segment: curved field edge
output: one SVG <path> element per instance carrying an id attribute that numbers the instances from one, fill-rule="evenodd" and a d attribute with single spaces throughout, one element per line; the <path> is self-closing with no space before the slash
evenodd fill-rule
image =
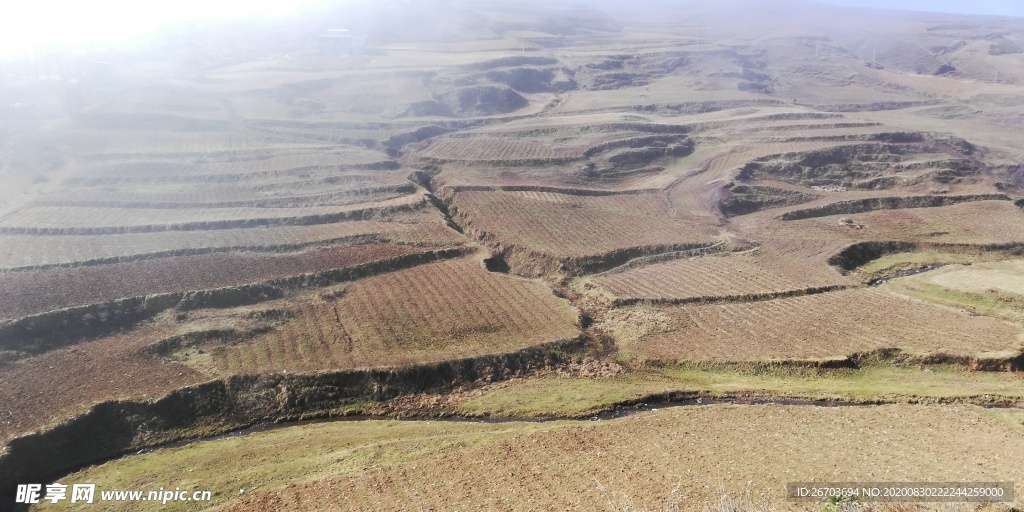
<path id="1" fill-rule="evenodd" d="M 175 249 L 108 257 L 92 258 L 56 263 L 14 266 L 0 269 L 3 273 L 30 272 L 124 263 L 156 259 L 237 252 L 241 251 L 273 254 L 299 251 L 309 249 L 365 245 L 375 243 L 392 243 L 396 245 L 415 245 L 419 244 L 391 240 L 387 237 L 372 233 L 370 234 L 352 235 L 315 241 L 289 244 L 263 245 L 241 245 L 217 247 L 202 247 Z"/>
<path id="2" fill-rule="evenodd" d="M 169 293 L 120 299 L 90 305 L 67 308 L 19 318 L 0 323 L 0 364 L 29 355 L 77 343 L 84 339 L 121 329 L 172 308 L 180 310 L 207 308 L 222 308 L 250 304 L 283 297 L 289 291 L 324 286 L 436 261 L 464 256 L 468 250 L 463 247 L 410 254 L 343 268 L 276 279 L 263 282 L 208 290 Z"/>
<path id="3" fill-rule="evenodd" d="M 129 233 L 147 233 L 171 231 L 223 230 L 279 226 L 302 226 L 333 223 L 356 220 L 371 220 L 390 214 L 416 211 L 426 207 L 426 200 L 421 199 L 413 203 L 354 209 L 331 213 L 322 214 L 224 220 L 117 226 L 83 227 L 34 227 L 0 226 L 0 235 L 59 235 L 82 236 Z"/>
<path id="4" fill-rule="evenodd" d="M 955 364 L 915 365 L 899 351 L 882 351 L 830 362 L 814 363 L 801 362 L 746 364 L 717 364 L 647 365 L 625 368 L 617 374 L 600 376 L 548 375 L 496 385 L 451 406 L 450 412 L 460 416 L 496 418 L 588 418 L 597 415 L 619 415 L 652 407 L 679 405 L 696 405 L 718 401 L 742 404 L 786 402 L 826 405 L 873 405 L 887 403 L 933 404 L 968 404 L 997 408 L 1018 408 L 1024 399 L 1024 391 L 1018 385 L 1020 377 L 1009 372 L 980 372 Z"/>
<path id="5" fill-rule="evenodd" d="M 396 198 L 415 193 L 417 189 L 413 183 L 351 189 L 337 192 L 275 197 L 276 198 L 226 201 L 192 201 L 102 200 L 80 199 L 58 200 L 36 200 L 32 205 L 43 207 L 80 207 L 87 208 L 158 209 L 203 208 L 289 208 L 315 206 L 324 206 L 323 202 L 332 202 L 331 206 L 338 205 L 335 201 L 350 198 L 364 199 L 373 194 L 394 194 L 388 197 L 374 198 L 373 201 L 382 201 Z M 355 204 L 372 202 L 368 199 L 346 204 Z"/>
<path id="6" fill-rule="evenodd" d="M 612 307 L 622 307 L 640 304 L 653 305 L 716 304 L 733 303 L 756 302 L 784 298 L 818 294 L 844 290 L 851 287 L 851 285 L 836 284 L 817 287 L 801 288 L 779 291 L 730 295 L 675 298 L 653 298 L 622 297 L 612 299 Z"/>
<path id="7" fill-rule="evenodd" d="M 928 251 L 940 253 L 974 255 L 990 254 L 1011 257 L 1019 257 L 1024 255 L 1024 242 L 985 244 L 912 242 L 904 241 L 863 241 L 850 244 L 829 258 L 828 263 L 838 268 L 845 273 L 853 271 L 887 255 Z"/>
<path id="8" fill-rule="evenodd" d="M 492 257 L 499 258 L 507 263 L 512 273 L 528 277 L 535 277 L 559 275 L 576 276 L 605 272 L 638 260 L 643 260 L 638 265 L 648 264 L 658 260 L 650 258 L 664 255 L 669 259 L 688 257 L 718 251 L 722 246 L 722 242 L 702 242 L 648 245 L 617 249 L 600 254 L 577 257 L 569 257 L 559 256 L 522 247 L 513 243 L 502 243 L 501 237 L 487 232 L 477 231 L 476 236 L 478 241 L 487 247 L 492 253 Z"/>
<path id="9" fill-rule="evenodd" d="M 815 207 L 790 211 L 780 215 L 782 220 L 797 220 L 841 214 L 853 214 L 871 211 L 911 208 L 925 208 L 938 207 L 958 204 L 962 202 L 985 201 L 989 200 L 1010 201 L 1010 196 L 1003 194 L 976 194 L 972 195 L 954 195 L 938 196 L 934 195 L 914 196 L 897 196 L 879 197 L 835 202 Z"/>
<path id="10" fill-rule="evenodd" d="M 0 273 L 0 292 L 8 299 L 0 305 L 0 319 L 11 319 L 69 307 L 93 304 L 121 298 L 236 286 L 309 273 L 322 272 L 425 251 L 412 245 L 360 244 L 299 252 L 272 254 L 235 253 L 187 256 L 98 266 L 91 266 L 26 273 Z"/>
<path id="11" fill-rule="evenodd" d="M 491 191 L 498 206 L 488 204 L 489 198 L 480 204 L 474 203 L 472 198 L 461 200 L 452 193 L 445 196 L 444 204 L 452 220 L 460 224 L 463 230 L 509 264 L 511 272 L 528 277 L 555 276 L 574 276 L 603 272 L 622 265 L 633 259 L 671 252 L 700 250 L 713 251 L 722 246 L 719 237 L 701 231 L 703 227 L 674 218 L 670 214 L 668 197 L 658 197 L 665 203 L 650 205 L 632 199 L 652 192 L 598 193 L 577 194 L 560 190 L 536 193 L 557 195 L 575 200 L 583 200 L 587 206 L 567 219 L 560 219 L 567 208 L 573 211 L 580 206 L 559 207 L 562 211 L 523 213 L 531 210 L 534 199 L 522 199 L 505 190 Z M 657 219 L 672 223 L 676 231 L 665 228 L 655 234 L 639 237 L 634 224 L 625 237 L 622 223 L 628 220 L 635 223 L 639 218 L 649 219 L 652 214 L 647 210 L 660 208 Z M 554 215 L 553 230 L 545 230 L 542 239 L 531 241 L 521 235 L 523 223 L 534 224 L 550 222 L 546 214 Z M 616 197 L 627 198 L 634 202 L 624 207 L 610 207 L 591 200 Z M 596 245 L 581 241 L 599 233 L 607 235 L 610 231 L 613 235 L 609 242 Z M 603 215 L 611 215 L 613 226 L 599 226 Z M 582 232 L 587 234 L 582 240 L 577 236 Z M 509 204 L 518 203 L 516 208 L 508 208 Z M 693 232 L 677 232 L 686 228 Z M 565 231 L 555 236 L 555 231 Z"/>
<path id="12" fill-rule="evenodd" d="M 97 403 L 85 413 L 44 430 L 12 439 L 0 457 L 0 493 L 11 491 L 18 482 L 48 481 L 88 465 L 141 449 L 158 446 L 179 440 L 213 436 L 261 423 L 339 416 L 360 408 L 365 402 L 384 401 L 405 394 L 432 392 L 437 393 L 462 385 L 510 378 L 563 362 L 569 357 L 566 352 L 581 347 L 585 340 L 582 336 L 575 339 L 556 341 L 515 352 L 398 368 L 277 375 L 239 375 L 177 390 L 153 401 L 122 400 Z"/>
<path id="13" fill-rule="evenodd" d="M 431 188 L 437 188 L 439 197 L 450 203 L 459 192 L 493 192 L 497 191 L 512 192 L 541 192 L 586 197 L 596 197 L 626 195 L 639 195 L 664 191 L 666 188 L 650 188 L 619 190 L 613 190 L 582 188 L 573 188 L 538 185 L 453 185 L 437 184 L 436 177 L 431 179 Z M 420 180 L 424 181 L 422 175 Z"/>

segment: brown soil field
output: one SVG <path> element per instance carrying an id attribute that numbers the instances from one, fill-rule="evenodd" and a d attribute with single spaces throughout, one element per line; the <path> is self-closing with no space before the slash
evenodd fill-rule
<path id="1" fill-rule="evenodd" d="M 545 192 L 463 192 L 457 193 L 454 202 L 466 227 L 480 236 L 493 237 L 493 241 L 505 247 L 517 247 L 557 257 L 575 257 L 597 255 L 618 249 L 650 245 L 711 243 L 710 230 L 672 218 L 672 205 L 663 193 L 586 196 Z"/>
<path id="2" fill-rule="evenodd" d="M 610 294 L 611 298 L 664 299 L 688 300 L 692 299 L 777 293 L 794 290 L 853 284 L 834 269 L 825 265 L 815 266 L 785 258 L 785 254 L 769 250 L 756 250 L 741 254 L 725 254 L 673 260 L 621 271 L 613 270 L 594 277 L 591 281 Z"/>
<path id="3" fill-rule="evenodd" d="M 507 352 L 545 343 L 576 338 L 580 334 L 575 310 L 564 301 L 553 297 L 543 283 L 487 272 L 476 257 L 425 265 L 360 280 L 346 286 L 337 299 L 328 298 L 303 304 L 296 310 L 295 319 L 275 331 L 238 344 L 212 349 L 214 364 L 222 373 L 289 372 L 399 365 Z"/>
<path id="4" fill-rule="evenodd" d="M 161 186 L 129 184 L 115 187 L 107 186 L 82 187 L 60 194 L 49 195 L 32 203 L 41 206 L 54 206 L 151 208 L 255 206 L 274 207 L 344 205 L 387 200 L 414 192 L 414 187 L 403 178 L 395 183 L 381 186 L 371 182 L 363 188 L 358 176 L 353 176 L 351 180 L 327 178 L 284 183 L 271 181 L 245 186 L 237 184 L 226 185 L 202 183 L 174 184 Z"/>
<path id="5" fill-rule="evenodd" d="M 264 164 L 255 163 L 255 169 L 284 169 L 302 166 L 304 162 L 313 162 L 317 165 L 329 162 L 351 166 L 377 163 L 388 159 L 383 153 L 363 148 L 325 143 L 312 144 L 307 140 L 298 140 L 288 137 L 271 137 L 242 133 L 227 129 L 176 131 L 117 129 L 95 125 L 61 132 L 61 142 L 79 151 L 85 161 L 99 161 L 134 160 L 137 166 L 139 158 L 151 161 L 169 160 L 200 172 L 210 162 L 214 162 L 213 168 L 221 167 L 225 173 L 242 172 L 254 162 L 264 160 Z M 146 115 L 128 117 L 128 121 L 146 121 Z M 131 174 L 123 171 L 118 174 Z"/>
<path id="6" fill-rule="evenodd" d="M 414 125 L 403 126 L 399 124 L 364 124 L 339 121 L 331 122 L 310 121 L 297 119 L 287 120 L 261 120 L 255 122 L 255 129 L 264 134 L 268 134 L 275 137 L 283 137 L 293 140 L 307 140 L 340 141 L 353 144 L 363 141 L 380 141 L 416 129 Z"/>
<path id="7" fill-rule="evenodd" d="M 91 127 L 66 130 L 61 135 L 61 142 L 75 149 L 88 159 L 159 158 L 203 158 L 211 153 L 224 152 L 234 152 L 238 155 L 251 154 L 257 149 L 267 149 L 293 151 L 303 146 L 294 142 L 283 140 L 274 140 L 264 144 L 257 144 L 254 139 L 247 144 L 244 137 L 228 130 L 194 130 L 186 132 L 163 132 L 156 130 L 136 130 L 111 128 Z"/>
<path id="8" fill-rule="evenodd" d="M 0 410 L 0 442 L 6 443 L 14 436 L 32 431 L 84 412 L 95 403 L 108 400 L 150 397 L 156 397 L 177 388 L 206 381 L 208 377 L 184 365 L 154 359 L 141 353 L 142 347 L 173 334 L 172 330 L 156 326 L 137 329 L 69 347 L 55 350 L 0 367 L 0 403 L 5 404 Z"/>
<path id="9" fill-rule="evenodd" d="M 507 434 L 495 440 L 422 457 L 404 464 L 372 463 L 328 477 L 317 477 L 234 499 L 223 510 L 364 510 L 370 508 L 474 509 L 481 507 L 497 510 L 665 510 L 703 510 L 727 494 L 734 501 L 750 493 L 745 511 L 762 504 L 769 510 L 803 509 L 821 504 L 787 504 L 780 490 L 789 481 L 1012 481 L 1020 477 L 1016 456 L 1024 456 L 1023 434 L 978 409 L 958 407 L 893 406 L 865 407 L 735 406 L 735 405 L 676 408 L 645 413 L 605 423 L 571 424 L 546 431 Z M 192 465 L 207 460 L 202 455 L 190 460 Z"/>
<path id="10" fill-rule="evenodd" d="M 446 147 L 455 147 L 457 142 L 476 148 L 481 139 L 494 142 L 474 153 L 484 162 L 463 161 L 451 155 L 442 165 L 446 171 L 434 178 L 442 186 L 503 185 L 547 185 L 596 188 L 613 190 L 663 187 L 679 184 L 679 196 L 686 201 L 685 192 L 692 183 L 678 180 L 694 169 L 705 170 L 702 183 L 724 176 L 747 162 L 773 155 L 822 149 L 844 144 L 840 141 L 798 140 L 792 141 L 764 140 L 763 134 L 775 126 L 774 115 L 795 115 L 786 107 L 764 108 L 767 119 L 758 121 L 733 110 L 734 115 L 717 115 L 705 124 L 703 116 L 647 116 L 639 123 L 635 116 L 608 113 L 567 115 L 538 120 L 515 120 L 496 128 L 467 131 L 480 137 L 453 137 L 437 140 Z M 596 169 L 589 170 L 582 162 L 561 163 L 565 160 L 579 160 L 591 148 L 620 144 L 630 138 L 649 137 L 656 134 L 663 136 L 691 129 L 715 142 L 705 145 L 697 144 L 693 154 L 667 161 L 655 159 L 645 168 L 627 164 L 616 175 L 615 166 L 600 162 L 601 151 L 596 154 Z M 433 144 L 424 151 L 428 161 L 442 161 L 442 156 L 453 154 L 438 151 L 435 157 Z M 752 125 L 762 125 L 761 132 L 743 132 Z M 626 131 L 641 126 L 647 134 Z M 832 130 L 822 129 L 818 136 L 826 136 Z M 605 173 L 594 172 L 604 167 Z"/>
<path id="11" fill-rule="evenodd" d="M 234 183 L 256 187 L 262 184 L 290 188 L 309 180 L 322 179 L 327 184 L 361 184 L 365 186 L 379 186 L 403 183 L 411 170 L 398 168 L 398 164 L 381 156 L 384 160 L 355 163 L 345 160 L 344 155 L 317 151 L 285 150 L 268 154 L 282 153 L 282 156 L 269 156 L 266 152 L 220 158 L 207 155 L 213 162 L 200 157 L 164 157 L 147 159 L 143 157 L 103 159 L 83 162 L 74 167 L 66 182 L 73 185 L 138 186 L 160 184 L 159 191 L 176 186 L 223 184 Z M 75 192 L 74 189 L 56 192 Z"/>
<path id="12" fill-rule="evenodd" d="M 582 158 L 585 147 L 561 147 L 545 145 L 541 142 L 527 139 L 480 138 L 457 138 L 441 139 L 430 145 L 428 149 L 419 154 L 424 157 L 435 160 L 476 161 L 484 161 L 505 162 L 513 160 L 565 160 Z"/>
<path id="13" fill-rule="evenodd" d="M 132 262 L 64 269 L 0 274 L 0 293 L 6 298 L 0 306 L 0 319 L 8 319 L 68 307 L 92 304 L 114 299 L 162 293 L 216 288 L 263 281 L 310 272 L 318 272 L 408 254 L 422 250 L 411 246 L 384 243 L 340 247 L 297 253 L 276 254 L 226 253 L 160 258 Z"/>
<path id="14" fill-rule="evenodd" d="M 66 265 L 93 260 L 142 257 L 156 253 L 186 253 L 190 251 L 213 251 L 240 248 L 254 250 L 298 247 L 354 237 L 374 236 L 383 241 L 432 245 L 452 245 L 465 242 L 465 238 L 442 223 L 436 214 L 426 211 L 394 214 L 379 221 L 353 221 L 302 226 L 278 226 L 236 229 L 152 232 L 81 236 L 69 235 L 0 235 L 0 267 L 9 268 L 49 265 Z"/>
<path id="15" fill-rule="evenodd" d="M 130 231 L 157 230 L 165 225 L 167 229 L 182 229 L 181 226 L 199 225 L 227 221 L 247 222 L 265 219 L 270 222 L 287 223 L 289 219 L 338 216 L 359 209 L 415 208 L 423 201 L 419 195 L 413 194 L 395 199 L 342 207 L 334 206 L 283 208 L 253 208 L 239 207 L 217 208 L 160 209 L 132 208 L 130 217 L 125 215 L 125 210 L 117 208 L 75 207 L 37 207 L 27 208 L 0 220 L 0 229 L 11 231 L 22 229 L 47 229 L 66 230 L 100 228 L 119 228 Z"/>
<path id="16" fill-rule="evenodd" d="M 864 240 L 897 240 L 960 243 L 1004 243 L 1024 240 L 1024 224 L 1014 221 L 1024 216 L 1018 208 L 1008 201 L 978 201 L 942 207 L 893 210 L 880 210 L 856 214 L 841 214 L 790 221 L 784 221 L 770 216 L 771 212 L 737 218 L 736 223 L 744 233 L 759 233 L 766 238 L 806 238 Z M 859 228 L 841 223 L 840 219 L 848 219 L 863 227 Z"/>
<path id="17" fill-rule="evenodd" d="M 670 361 L 826 360 L 893 347 L 917 355 L 943 354 L 950 356 L 982 356 L 989 354 L 1015 355 L 1021 351 L 1024 332 L 1018 325 L 986 317 L 971 316 L 965 311 L 938 306 L 873 289 L 848 290 L 747 303 L 624 310 L 621 318 L 608 319 L 606 329 L 624 339 L 622 351 L 636 357 Z M 649 335 L 635 339 L 645 328 Z"/>

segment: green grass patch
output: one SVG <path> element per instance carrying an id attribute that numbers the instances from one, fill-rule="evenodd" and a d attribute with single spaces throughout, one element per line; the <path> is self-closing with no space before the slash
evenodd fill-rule
<path id="1" fill-rule="evenodd" d="M 926 275 L 910 276 L 906 278 L 894 279 L 882 285 L 881 288 L 891 292 L 942 305 L 964 309 L 974 314 L 1003 319 L 1016 322 L 1024 321 L 1024 301 L 1016 300 L 1008 294 L 995 292 L 977 293 L 951 289 L 931 283 L 919 278 Z"/>
<path id="2" fill-rule="evenodd" d="M 554 377 L 523 381 L 507 387 L 491 391 L 458 406 L 455 413 L 470 416 L 520 417 L 583 417 L 595 414 L 615 404 L 652 394 L 680 389 L 680 383 L 658 375 L 645 373 L 610 379 L 601 379 Z"/>
<path id="3" fill-rule="evenodd" d="M 990 409 L 982 409 L 983 413 L 995 418 L 1017 432 L 1024 434 L 1024 409 L 988 408 Z"/>
<path id="4" fill-rule="evenodd" d="M 880 364 L 855 370 L 843 369 L 832 370 L 802 369 L 753 370 L 701 367 L 697 366 L 648 370 L 608 379 L 553 377 L 525 381 L 486 393 L 460 405 L 456 412 L 467 415 L 517 417 L 585 417 L 607 409 L 615 404 L 651 395 L 676 391 L 700 391 L 710 395 L 745 395 L 823 400 L 910 402 L 933 402 L 956 399 L 985 402 L 984 396 L 1024 401 L 1024 379 L 1012 373 L 970 372 L 954 366 L 902 367 Z"/>
<path id="5" fill-rule="evenodd" d="M 112 461 L 65 477 L 60 482 L 88 482 L 97 484 L 97 490 L 153 490 L 179 487 L 183 490 L 209 490 L 213 492 L 213 501 L 204 503 L 170 502 L 159 509 L 170 511 L 199 510 L 213 507 L 252 492 L 277 489 L 292 483 L 406 463 L 458 449 L 493 442 L 507 436 L 565 427 L 567 422 L 535 423 L 489 423 L 418 421 L 368 421 L 318 423 L 202 442 Z M 137 510 L 138 502 L 106 502 L 103 510 Z M 46 505 L 46 510 L 70 510 L 74 508 L 65 500 L 57 505 Z"/>
<path id="6" fill-rule="evenodd" d="M 955 253 L 932 250 L 925 250 L 921 251 L 887 254 L 877 259 L 871 261 L 857 269 L 860 273 L 873 277 L 899 271 L 935 265 L 962 264 L 967 265 L 983 261 L 993 261 L 1006 259 L 1006 255 L 1001 253 Z"/>

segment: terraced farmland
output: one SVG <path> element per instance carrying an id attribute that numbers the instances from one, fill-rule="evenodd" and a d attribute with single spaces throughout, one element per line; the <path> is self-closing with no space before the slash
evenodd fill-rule
<path id="1" fill-rule="evenodd" d="M 925 301 L 963 309 L 975 314 L 990 316 L 1020 323 L 1024 316 L 1024 262 L 1017 260 L 1002 261 L 977 262 L 969 265 L 952 264 L 920 274 L 885 282 L 882 287 L 887 290 Z"/>
<path id="2" fill-rule="evenodd" d="M 941 207 L 874 211 L 857 214 L 834 215 L 788 221 L 768 217 L 768 212 L 764 212 L 764 216 L 744 216 L 736 221 L 746 229 L 756 230 L 771 238 L 816 238 L 828 240 L 848 239 L 853 240 L 899 240 L 956 243 L 1004 243 L 1024 240 L 1024 223 L 1010 222 L 1010 219 L 1024 218 L 1024 213 L 1009 201 L 978 201 Z M 843 222 L 844 218 L 853 222 Z M 992 219 L 1002 219 L 998 223 Z"/>
<path id="3" fill-rule="evenodd" d="M 965 311 L 946 308 L 872 289 L 855 289 L 749 303 L 658 308 L 647 310 L 664 321 L 657 332 L 623 348 L 630 356 L 671 361 L 825 360 L 885 349 L 898 349 L 916 356 L 934 355 L 974 357 L 1015 354 L 1022 350 L 1024 331 L 1020 326 L 987 317 L 971 316 Z M 630 330 L 630 319 L 608 327 L 622 331 Z"/>
<path id="4" fill-rule="evenodd" d="M 0 320 L 62 308 L 91 304 L 121 298 L 240 285 L 307 273 L 319 272 L 408 254 L 422 250 L 411 246 L 384 243 L 337 247 L 306 252 L 277 254 L 227 253 L 169 257 L 122 263 L 74 268 L 0 274 L 0 293 L 6 298 L 0 306 Z"/>
<path id="5" fill-rule="evenodd" d="M 124 210 L 116 208 L 76 207 L 37 207 L 23 209 L 0 220 L 0 232 L 10 234 L 63 232 L 85 234 L 102 234 L 122 232 L 138 232 L 168 230 L 212 229 L 265 225 L 325 223 L 352 218 L 374 217 L 373 209 L 412 210 L 422 205 L 422 198 L 414 194 L 404 197 L 357 206 L 370 210 L 366 212 L 352 206 L 342 207 L 335 206 L 280 208 L 251 208 L 241 207 L 194 209 L 157 209 L 133 208 L 131 217 L 126 218 Z"/>
<path id="6" fill-rule="evenodd" d="M 5 443 L 18 434 L 24 434 L 84 412 L 96 403 L 107 400 L 149 397 L 159 396 L 174 389 L 208 380 L 207 376 L 184 365 L 154 359 L 140 354 L 143 347 L 173 333 L 164 327 L 147 327 L 101 338 L 82 344 L 49 352 L 0 367 L 0 402 L 6 405 L 0 412 L 0 441 Z"/>
<path id="7" fill-rule="evenodd" d="M 312 245 L 326 245 L 364 239 L 437 246 L 452 245 L 464 242 L 464 238 L 440 222 L 436 215 L 426 211 L 397 214 L 381 220 L 315 224 L 306 226 L 277 226 L 214 230 L 169 231 L 81 236 L 69 235 L 0 235 L 0 268 L 57 266 L 139 259 L 163 255 L 176 255 L 244 249 L 263 251 L 295 250 Z"/>
<path id="8" fill-rule="evenodd" d="M 214 359 L 218 368 L 225 373 L 289 372 L 344 368 L 357 368 L 420 363 L 506 352 L 551 342 L 573 339 L 579 335 L 576 314 L 568 304 L 556 298 L 540 283 L 486 272 L 477 258 L 435 263 L 361 280 L 346 287 L 339 298 L 303 304 L 296 314 L 296 318 L 276 331 L 239 344 L 216 349 Z"/>
<path id="9" fill-rule="evenodd" d="M 783 155 L 830 148 L 839 145 L 839 142 L 827 141 L 795 141 L 791 142 L 777 142 L 754 144 L 732 150 L 711 159 L 707 164 L 707 170 L 712 172 L 735 169 L 749 162 L 775 155 Z"/>
<path id="10" fill-rule="evenodd" d="M 1018 18 L 863 9 L 807 0 L 607 3 L 392 1 L 318 3 L 277 18 L 176 24 L 131 47 L 59 49 L 0 59 L 0 477 L 0 509 L 7 510 L 18 484 L 92 479 L 124 490 L 206 484 L 218 493 L 213 503 L 168 504 L 180 510 L 474 509 L 765 510 L 802 508 L 779 500 L 780 483 L 797 480 L 1010 479 L 1019 478 L 1024 330 L 1024 21 Z M 503 422 L 313 424 L 338 417 L 444 418 L 498 416 Z M 202 438 L 302 419 L 296 429 L 205 443 Z M 645 403 L 699 404 L 706 399 L 738 404 L 647 413 Z M 169 458 L 141 452 L 183 440 L 198 441 Z M 772 504 L 722 503 L 721 483 L 731 497 L 772 496 Z M 897 403 L 942 403 L 936 408 L 895 407 Z M 109 509 L 137 509 L 139 503 L 107 503 Z M 755 406 L 784 399 L 799 406 Z"/>
<path id="11" fill-rule="evenodd" d="M 481 138 L 447 138 L 431 144 L 427 150 L 421 153 L 423 157 L 435 160 L 486 161 L 504 162 L 516 160 L 569 160 L 582 158 L 586 148 L 582 146 L 566 146 L 547 145 L 535 140 L 524 139 Z"/>
<path id="12" fill-rule="evenodd" d="M 143 181 L 147 183 L 208 182 L 251 180 L 290 176 L 292 180 L 326 173 L 340 180 L 352 174 L 367 182 L 398 177 L 402 178 L 408 174 L 389 172 L 398 166 L 381 153 L 358 150 L 349 151 L 305 146 L 296 146 L 290 149 L 273 151 L 256 151 L 237 155 L 233 154 L 201 153 L 191 158 L 186 156 L 150 157 L 143 155 L 132 155 L 101 159 L 87 159 L 78 166 L 70 181 L 77 184 Z M 365 172 L 368 168 L 376 171 L 372 173 Z"/>
<path id="13" fill-rule="evenodd" d="M 712 243 L 711 230 L 672 218 L 672 206 L 663 193 L 625 194 L 590 196 L 544 192 L 498 192 L 459 192 L 454 199 L 460 220 L 480 237 L 507 250 L 526 250 L 559 258 L 568 258 L 599 255 L 619 249 L 656 245 L 707 245 Z"/>
<path id="14" fill-rule="evenodd" d="M 751 296 L 781 294 L 816 288 L 837 287 L 849 284 L 848 280 L 833 269 L 826 266 L 797 265 L 792 262 L 786 262 L 777 254 L 760 254 L 721 255 L 679 259 L 621 271 L 611 271 L 595 277 L 591 280 L 619 300 L 642 299 L 653 301 L 685 302 L 706 300 L 711 301 L 730 297 L 739 298 Z"/>
<path id="15" fill-rule="evenodd" d="M 384 201 L 415 192 L 415 187 L 409 182 L 381 186 L 355 187 L 351 183 L 340 186 L 333 185 L 337 180 L 326 179 L 306 182 L 272 183 L 246 187 L 237 185 L 217 186 L 192 184 L 177 187 L 165 186 L 160 189 L 153 187 L 83 187 L 62 194 L 49 196 L 32 203 L 38 206 L 106 207 L 137 208 L 267 207 L 336 206 Z"/>

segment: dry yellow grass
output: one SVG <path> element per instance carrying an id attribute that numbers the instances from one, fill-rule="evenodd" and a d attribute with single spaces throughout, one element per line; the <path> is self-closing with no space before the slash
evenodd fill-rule
<path id="1" fill-rule="evenodd" d="M 970 292 L 983 292 L 993 289 L 1013 294 L 1024 295 L 1024 262 L 1019 261 L 989 262 L 977 263 L 969 267 L 954 265 L 940 270 L 927 276 L 927 280 L 935 284 L 952 289 Z"/>
<path id="2" fill-rule="evenodd" d="M 1020 260 L 990 262 L 975 262 L 969 266 L 954 264 L 939 269 L 886 282 L 883 287 L 888 290 L 923 300 L 965 309 L 975 314 L 991 316 L 1019 323 L 1024 317 L 1024 266 Z"/>

